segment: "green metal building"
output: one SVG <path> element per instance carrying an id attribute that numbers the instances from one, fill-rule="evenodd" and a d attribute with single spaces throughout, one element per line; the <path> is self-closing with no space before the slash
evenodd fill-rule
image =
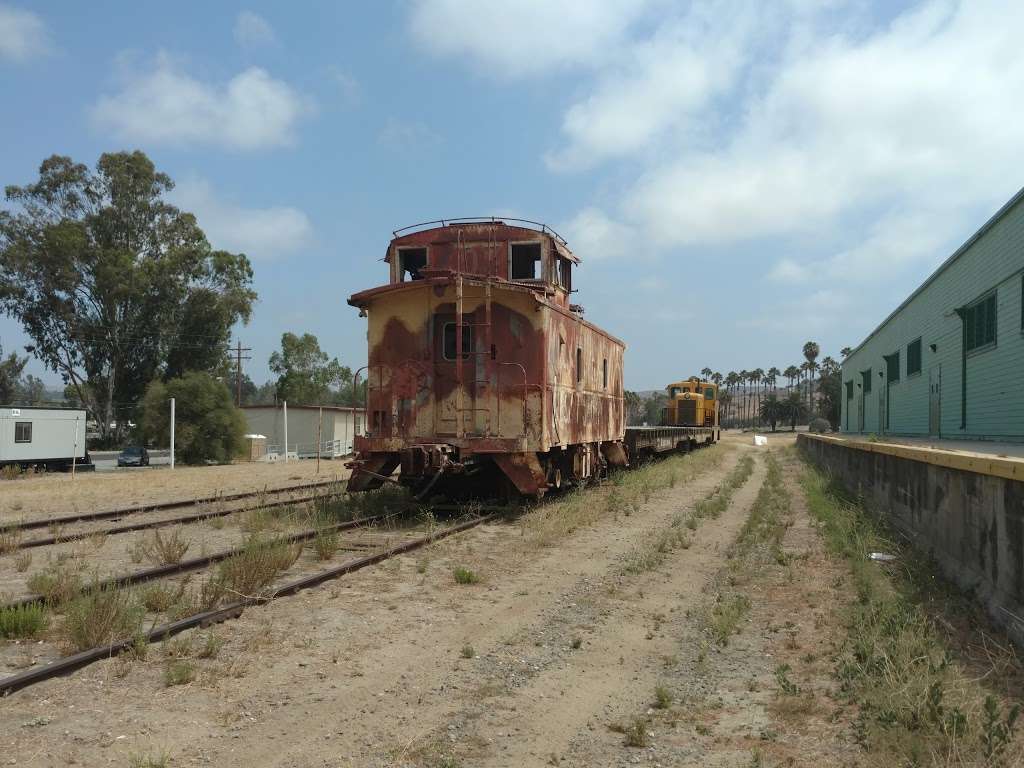
<path id="1" fill-rule="evenodd" d="M 841 430 L 845 432 L 1024 442 L 1024 192 L 1023 188 L 922 284 L 842 362 L 843 394 Z"/>

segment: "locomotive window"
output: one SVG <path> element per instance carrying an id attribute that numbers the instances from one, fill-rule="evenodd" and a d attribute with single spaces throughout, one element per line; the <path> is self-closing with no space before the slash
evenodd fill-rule
<path id="1" fill-rule="evenodd" d="M 427 248 L 406 248 L 397 250 L 399 265 L 399 282 L 405 282 L 407 273 L 410 280 L 418 280 L 423 278 L 419 271 L 427 264 Z"/>
<path id="2" fill-rule="evenodd" d="M 456 347 L 456 327 L 455 323 L 445 323 L 443 331 L 443 348 L 442 353 L 445 360 L 455 360 L 457 352 Z M 472 340 L 472 327 L 468 325 L 462 325 L 462 359 L 468 359 L 472 350 L 473 345 Z"/>
<path id="3" fill-rule="evenodd" d="M 511 261 L 510 280 L 536 280 L 541 279 L 540 271 L 541 257 L 541 243 L 520 243 L 510 245 L 510 257 Z"/>
<path id="4" fill-rule="evenodd" d="M 32 422 L 15 422 L 15 443 L 30 443 L 32 440 Z"/>
<path id="5" fill-rule="evenodd" d="M 602 360 L 603 378 L 603 388 L 607 390 L 608 384 L 608 362 L 606 358 Z"/>
<path id="6" fill-rule="evenodd" d="M 707 400 L 714 400 L 714 392 L 713 388 L 706 388 L 704 391 L 704 398 Z"/>
<path id="7" fill-rule="evenodd" d="M 576 379 L 577 383 L 581 382 L 583 377 L 582 362 L 582 349 L 578 347 L 576 351 Z"/>

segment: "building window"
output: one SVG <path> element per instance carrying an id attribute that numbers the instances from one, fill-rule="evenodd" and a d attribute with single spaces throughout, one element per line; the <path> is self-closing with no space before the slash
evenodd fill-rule
<path id="1" fill-rule="evenodd" d="M 608 362 L 606 358 L 602 360 L 603 382 L 603 388 L 607 390 L 608 384 Z"/>
<path id="2" fill-rule="evenodd" d="M 32 422 L 15 422 L 15 443 L 30 443 L 32 440 Z"/>
<path id="3" fill-rule="evenodd" d="M 443 356 L 445 360 L 454 361 L 457 353 L 456 346 L 456 323 L 445 323 L 443 333 Z M 462 359 L 469 359 L 472 348 L 472 327 L 468 325 L 462 325 Z"/>
<path id="4" fill-rule="evenodd" d="M 847 402 L 853 399 L 853 394 L 854 384 L 853 380 L 845 381 L 846 398 Z"/>
<path id="5" fill-rule="evenodd" d="M 577 383 L 582 382 L 582 349 L 578 347 L 576 351 L 576 379 Z"/>
<path id="6" fill-rule="evenodd" d="M 969 352 L 996 343 L 996 294 L 992 293 L 964 309 L 963 317 L 965 330 L 965 351 Z"/>
<path id="7" fill-rule="evenodd" d="M 862 380 L 862 388 L 864 394 L 869 394 L 872 389 L 872 377 L 871 379 L 872 369 L 868 369 L 861 372 Z"/>
<path id="8" fill-rule="evenodd" d="M 900 356 L 898 351 L 891 355 L 885 356 L 886 366 L 886 371 L 887 379 L 890 383 L 899 381 L 900 377 Z"/>
<path id="9" fill-rule="evenodd" d="M 908 377 L 921 372 L 922 363 L 922 344 L 920 338 L 907 345 L 907 360 L 906 364 Z"/>
<path id="10" fill-rule="evenodd" d="M 510 280 L 536 280 L 541 279 L 540 269 L 541 259 L 541 243 L 521 243 L 510 245 Z"/>

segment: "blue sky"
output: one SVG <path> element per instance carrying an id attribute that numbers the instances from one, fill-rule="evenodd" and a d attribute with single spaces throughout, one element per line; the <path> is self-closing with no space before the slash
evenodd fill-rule
<path id="1" fill-rule="evenodd" d="M 587 317 L 628 342 L 626 387 L 650 390 L 706 366 L 722 371 L 798 363 L 803 342 L 813 337 L 828 355 L 855 344 L 1024 183 L 1024 58 L 1020 54 L 1024 7 L 997 2 L 701 2 L 566 0 L 408 0 L 390 3 L 0 3 L 0 94 L 7 118 L 0 125 L 0 184 L 29 183 L 42 159 L 56 152 L 93 165 L 102 151 L 140 148 L 179 183 L 172 200 L 196 214 L 214 246 L 249 254 L 260 299 L 241 341 L 255 349 L 249 371 L 258 384 L 269 377 L 266 361 L 284 331 L 315 333 L 324 349 L 355 369 L 365 360 L 365 327 L 345 297 L 386 280 L 381 259 L 393 228 L 445 216 L 501 214 L 546 221 L 561 232 L 584 261 L 576 280 Z M 1 318 L 0 340 L 6 352 L 27 343 L 15 321 Z M 55 384 L 58 378 L 34 363 L 29 370 Z"/>

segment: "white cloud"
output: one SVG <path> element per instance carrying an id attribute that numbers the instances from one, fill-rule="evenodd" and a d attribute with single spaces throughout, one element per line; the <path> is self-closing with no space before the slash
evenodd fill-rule
<path id="1" fill-rule="evenodd" d="M 23 61 L 48 53 L 51 49 L 51 45 L 44 21 L 35 13 L 7 5 L 0 4 L 0 58 L 7 58 L 16 61 Z"/>
<path id="2" fill-rule="evenodd" d="M 313 228 L 308 216 L 296 207 L 276 206 L 266 208 L 247 208 L 218 196 L 208 182 L 200 178 L 192 177 L 180 182 L 168 196 L 171 202 L 182 210 L 194 213 L 213 248 L 246 253 L 251 259 L 270 260 L 298 251 L 310 245 L 313 239 Z"/>
<path id="3" fill-rule="evenodd" d="M 93 109 L 93 119 L 100 128 L 111 131 L 122 139 L 147 143 L 180 144 L 212 144 L 240 150 L 286 145 L 293 142 L 295 125 L 303 115 L 311 110 L 311 105 L 286 83 L 275 79 L 262 69 L 255 67 L 248 68 L 223 84 L 205 83 L 184 72 L 165 55 L 160 55 L 151 71 L 129 74 L 121 91 L 114 96 L 102 96 Z"/>
<path id="4" fill-rule="evenodd" d="M 749 243 L 786 254 L 767 275 L 785 282 L 881 278 L 895 269 L 942 257 L 1021 185 L 1018 157 L 1024 156 L 1024 99 L 1024 57 L 1019 54 L 1024 27 L 1024 5 L 985 0 L 925 0 L 883 22 L 861 2 L 812 3 L 801 0 L 765 7 L 729 0 L 698 0 L 685 6 L 589 3 L 576 20 L 551 21 L 532 3 L 515 3 L 499 18 L 517 31 L 534 27 L 563 36 L 581 19 L 617 20 L 590 24 L 592 33 L 574 37 L 574 53 L 532 51 L 526 62 L 501 41 L 519 39 L 519 34 L 504 36 L 492 47 L 492 26 L 458 18 L 455 0 L 424 0 L 415 6 L 412 25 L 427 46 L 511 77 L 540 74 L 573 63 L 590 68 L 563 112 L 561 143 L 544 157 L 552 170 L 570 173 L 616 162 L 617 198 L 602 189 L 603 210 L 587 206 L 566 226 L 581 253 L 630 253 L 623 233 L 655 249 L 700 248 Z M 427 38 L 427 18 L 449 30 L 432 43 Z"/>
<path id="5" fill-rule="evenodd" d="M 589 207 L 582 210 L 567 222 L 561 225 L 558 230 L 566 239 L 570 248 L 582 258 L 608 259 L 634 258 L 640 255 L 638 251 L 639 247 L 635 232 L 628 226 L 607 216 L 600 208 Z"/>
<path id="6" fill-rule="evenodd" d="M 239 13 L 236 19 L 233 32 L 236 42 L 243 47 L 253 47 L 276 44 L 277 40 L 273 27 L 262 16 L 247 10 Z"/>
<path id="7" fill-rule="evenodd" d="M 582 65 L 591 66 L 612 54 L 631 26 L 651 4 L 651 0 L 617 0 L 613 2 L 599 2 L 595 0 L 563 0 L 557 3 L 546 0 L 413 0 L 409 24 L 414 39 L 427 50 L 437 55 L 469 58 L 488 72 L 504 77 L 519 77 L 535 75 L 557 68 Z"/>

